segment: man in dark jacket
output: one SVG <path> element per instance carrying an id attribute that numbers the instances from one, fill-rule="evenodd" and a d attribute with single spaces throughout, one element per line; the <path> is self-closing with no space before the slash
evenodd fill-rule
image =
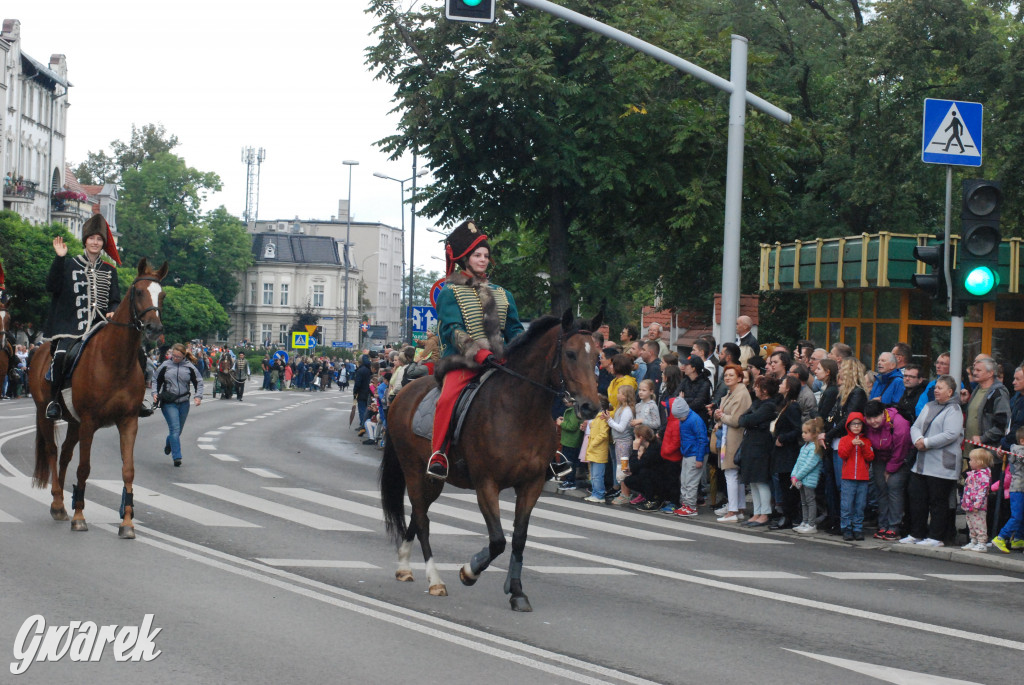
<path id="1" fill-rule="evenodd" d="M 903 366 L 903 374 L 904 392 L 896 407 L 899 414 L 911 424 L 917 419 L 917 404 L 926 387 L 925 379 L 920 365 L 911 363 Z"/>
<path id="2" fill-rule="evenodd" d="M 370 359 L 368 355 L 362 355 L 359 367 L 356 370 L 353 377 L 353 392 L 357 403 L 359 418 L 359 434 L 363 435 L 365 431 L 364 425 L 366 418 L 367 407 L 370 395 L 370 386 L 371 374 Z"/>

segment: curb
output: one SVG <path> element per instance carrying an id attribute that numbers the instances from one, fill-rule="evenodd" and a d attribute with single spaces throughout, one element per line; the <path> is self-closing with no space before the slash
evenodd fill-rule
<path id="1" fill-rule="evenodd" d="M 851 543 L 828 536 L 813 536 L 787 535 L 787 531 L 772 531 L 764 530 L 761 534 L 776 534 L 781 533 L 787 538 L 815 543 L 830 543 L 868 550 L 873 550 L 926 557 L 967 565 L 990 568 L 1017 574 L 1024 576 L 1024 555 L 1006 555 L 994 549 L 986 554 L 963 551 L 956 547 L 924 548 L 918 546 L 895 543 L 877 544 L 875 540 Z M 588 496 L 585 488 L 567 491 L 558 491 L 556 482 L 546 481 L 542 491 L 556 496 L 580 500 Z M 699 524 L 709 524 L 713 521 L 690 518 L 689 522 Z M 613 507 L 618 510 L 628 510 L 624 507 Z"/>

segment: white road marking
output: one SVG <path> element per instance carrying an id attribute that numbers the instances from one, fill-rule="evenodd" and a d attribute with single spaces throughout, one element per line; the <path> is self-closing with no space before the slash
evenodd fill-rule
<path id="1" fill-rule="evenodd" d="M 544 574 L 585 575 L 627 575 L 632 576 L 637 574 L 622 569 L 603 567 L 553 566 L 540 566 L 526 565 L 525 568 L 531 571 Z"/>
<path id="2" fill-rule="evenodd" d="M 872 664 L 794 650 L 786 649 L 787 651 L 820 661 L 883 681 L 900 685 L 982 685 L 981 683 L 910 671 L 903 669 Z"/>
<path id="3" fill-rule="evenodd" d="M 267 469 L 252 467 L 243 467 L 243 469 L 255 475 L 265 478 L 274 479 L 279 479 L 283 477 Z"/>
<path id="4" fill-rule="evenodd" d="M 1024 579 L 1009 576 L 1001 575 L 967 574 L 924 574 L 928 576 L 944 580 L 963 582 L 992 582 L 997 583 L 1010 582 L 1017 583 L 1024 582 Z"/>
<path id="5" fill-rule="evenodd" d="M 239 459 L 231 455 L 219 453 L 210 453 L 209 457 L 210 456 L 222 461 L 231 462 L 238 462 Z"/>
<path id="6" fill-rule="evenodd" d="M 638 522 L 658 528 L 681 531 L 688 535 L 699 535 L 749 544 L 792 545 L 791 541 L 777 539 L 757 534 L 747 534 L 736 532 L 723 528 L 695 525 L 676 516 L 669 517 L 661 514 L 648 515 L 641 519 L 638 514 L 616 508 L 599 505 L 595 506 L 563 497 L 551 496 L 538 499 L 538 506 L 554 506 L 566 508 L 593 516 L 596 515 L 630 522 L 634 524 Z M 470 496 L 474 501 L 476 496 Z"/>
<path id="7" fill-rule="evenodd" d="M 372 532 L 365 528 L 308 512 L 295 508 L 212 484 L 197 484 L 175 483 L 179 486 L 212 497 L 254 510 L 301 525 L 320 530 L 359 532 Z"/>
<path id="8" fill-rule="evenodd" d="M 548 511 L 535 507 L 531 515 L 531 522 L 528 533 L 532 538 L 534 528 L 532 521 L 536 519 L 550 520 L 574 526 L 627 537 L 640 540 L 655 541 L 692 542 L 692 539 L 650 531 L 640 528 L 622 526 L 598 520 Z M 451 494 L 442 493 L 443 496 L 469 502 L 476 503 L 477 499 L 475 495 Z M 504 511 L 514 512 L 516 503 L 502 500 L 499 507 Z M 437 503 L 429 507 L 431 512 L 437 510 Z"/>
<path id="9" fill-rule="evenodd" d="M 216 445 L 205 443 L 196 444 L 198 448 L 204 450 L 213 450 L 217 449 Z"/>
<path id="10" fill-rule="evenodd" d="M 814 572 L 815 574 L 841 580 L 878 580 L 883 581 L 887 580 L 896 581 L 918 581 L 924 579 L 897 573 L 888 573 L 880 572 L 876 573 L 868 572 Z"/>
<path id="11" fill-rule="evenodd" d="M 300 499 L 309 502 L 371 519 L 380 526 L 384 525 L 383 512 L 379 505 L 372 506 L 301 488 L 269 487 L 263 488 L 268 490 Z M 467 529 L 450 526 L 432 521 L 430 529 L 431 534 L 446 535 L 480 535 L 475 532 Z"/>
<path id="12" fill-rule="evenodd" d="M 218 429 L 223 431 L 232 430 L 234 426 L 228 425 L 226 426 L 222 426 L 218 427 Z"/>
<path id="13" fill-rule="evenodd" d="M 197 442 L 208 442 L 215 441 L 215 438 L 211 437 L 202 436 L 197 438 Z"/>
<path id="14" fill-rule="evenodd" d="M 0 523 L 17 523 L 21 521 L 14 516 L 7 513 L 0 509 Z"/>
<path id="15" fill-rule="evenodd" d="M 761 579 L 779 579 L 783 580 L 792 579 L 804 579 L 807 577 L 800 575 L 787 572 L 775 571 L 739 570 L 706 570 L 696 569 L 694 572 L 717 577 L 725 578 L 748 579 L 760 580 Z"/>
<path id="16" fill-rule="evenodd" d="M 381 567 L 367 562 L 358 561 L 286 559 L 259 558 L 255 560 L 270 566 L 281 567 L 324 568 L 363 569 L 377 569 Z"/>
<path id="17" fill-rule="evenodd" d="M 232 425 L 237 426 L 244 426 L 248 423 L 249 419 L 245 421 L 236 422 Z"/>
<path id="18" fill-rule="evenodd" d="M 137 510 L 142 507 L 149 507 L 175 515 L 205 526 L 224 527 L 258 528 L 258 525 L 187 502 L 177 498 L 134 485 L 133 490 L 133 496 Z M 124 485 L 121 481 L 107 480 L 90 480 L 89 485 L 94 484 L 103 489 L 120 495 Z"/>

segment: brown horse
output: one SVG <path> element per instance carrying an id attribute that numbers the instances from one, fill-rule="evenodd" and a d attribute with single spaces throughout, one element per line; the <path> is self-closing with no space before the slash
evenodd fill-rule
<path id="1" fill-rule="evenodd" d="M 7 297 L 0 297 L 0 392 L 2 392 L 4 379 L 13 371 L 17 364 L 14 348 L 9 338 L 12 325 L 11 315 L 9 311 L 9 303 L 10 299 Z"/>
<path id="2" fill-rule="evenodd" d="M 530 604 L 522 589 L 521 574 L 530 515 L 547 479 L 548 467 L 558 448 L 556 427 L 551 415 L 553 396 L 560 396 L 585 419 L 594 418 L 600 407 L 594 370 L 599 349 L 590 332 L 600 326 L 601 313 L 583 330 L 573 319 L 570 310 L 561 318 L 547 316 L 533 322 L 528 331 L 512 342 L 507 349 L 507 363 L 482 385 L 465 419 L 463 435 L 447 454 L 452 465 L 448 482 L 459 488 L 474 489 L 487 526 L 489 543 L 460 570 L 462 584 L 472 585 L 493 560 L 505 550 L 506 542 L 500 521 L 499 492 L 510 487 L 516 491 L 516 502 L 511 558 L 504 590 L 514 611 L 532 611 Z M 440 496 L 444 483 L 426 477 L 426 465 L 431 452 L 430 441 L 415 434 L 410 427 L 415 409 L 436 381 L 426 376 L 402 387 L 388 411 L 388 429 L 380 475 L 380 486 L 386 526 L 399 548 L 399 566 L 395 577 L 400 581 L 413 581 L 409 559 L 413 540 L 418 535 L 426 564 L 430 595 L 443 596 L 448 592 L 437 571 L 429 541 L 428 507 Z M 407 487 L 412 509 L 410 522 L 407 527 L 404 515 L 404 494 Z"/>
<path id="3" fill-rule="evenodd" d="M 154 342 L 163 332 L 160 311 L 164 295 L 160 283 L 167 273 L 167 262 L 157 271 L 150 270 L 144 257 L 138 265 L 137 276 L 108 324 L 94 334 L 83 352 L 71 381 L 72 407 L 66 407 L 67 434 L 60 451 L 58 472 L 55 423 L 44 416 L 50 397 L 50 387 L 45 375 L 50 364 L 50 344 L 46 343 L 37 350 L 30 363 L 29 386 L 37 409 L 35 451 L 34 485 L 41 488 L 50 483 L 53 500 L 49 511 L 54 520 L 65 521 L 69 519 L 64 504 L 64 480 L 76 444 L 80 444 L 80 458 L 72 498 L 73 517 L 71 523 L 72 532 L 89 530 L 83 513 L 85 485 L 90 472 L 91 449 L 94 435 L 99 428 L 116 424 L 119 433 L 124 487 L 122 495 L 120 538 L 134 539 L 133 511 L 134 447 L 138 426 L 138 411 L 146 389 L 144 376 L 138 358 L 142 337 Z"/>
<path id="4" fill-rule="evenodd" d="M 232 359 L 226 351 L 222 353 L 217 366 L 217 379 L 222 399 L 230 399 L 233 393 L 235 381 L 234 366 Z"/>

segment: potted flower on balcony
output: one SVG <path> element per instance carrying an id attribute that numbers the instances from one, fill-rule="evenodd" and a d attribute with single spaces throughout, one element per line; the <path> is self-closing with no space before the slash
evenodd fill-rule
<path id="1" fill-rule="evenodd" d="M 86 194 L 79 191 L 63 190 L 54 194 L 55 199 L 66 201 L 88 202 L 88 198 Z"/>

